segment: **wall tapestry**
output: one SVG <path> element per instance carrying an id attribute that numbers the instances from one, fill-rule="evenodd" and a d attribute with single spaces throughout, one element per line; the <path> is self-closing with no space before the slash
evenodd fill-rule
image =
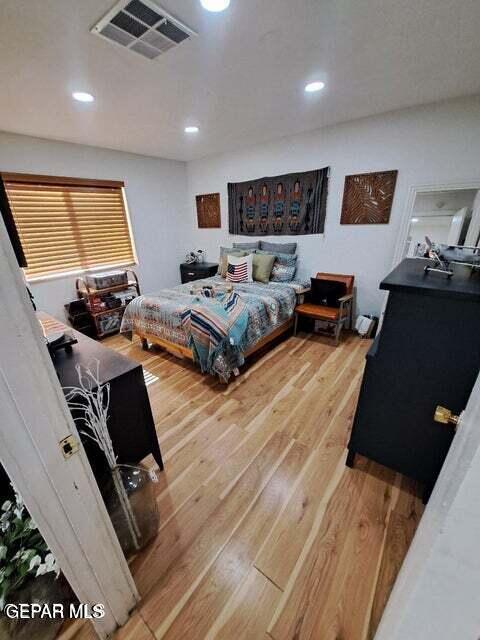
<path id="1" fill-rule="evenodd" d="M 198 222 L 198 228 L 221 228 L 220 199 L 220 193 L 213 193 L 211 194 L 196 195 L 197 218 Z"/>
<path id="2" fill-rule="evenodd" d="M 319 170 L 268 177 L 245 182 L 228 184 L 229 210 L 229 233 L 237 235 L 302 235 L 323 233 L 326 213 L 329 167 Z"/>
<path id="3" fill-rule="evenodd" d="M 398 170 L 386 171 L 346 176 L 340 224 L 385 224 L 389 222 Z"/>

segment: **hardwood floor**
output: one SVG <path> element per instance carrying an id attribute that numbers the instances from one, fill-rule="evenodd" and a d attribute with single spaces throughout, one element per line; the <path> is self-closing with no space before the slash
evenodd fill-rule
<path id="1" fill-rule="evenodd" d="M 346 444 L 357 399 L 366 351 L 371 343 L 348 334 L 336 349 L 328 339 L 311 335 L 293 336 L 254 361 L 228 387 L 201 373 L 187 360 L 180 361 L 160 350 L 145 352 L 118 336 L 103 343 L 142 363 L 149 374 L 149 392 L 166 467 L 156 488 L 162 523 L 156 540 L 130 564 L 143 601 L 128 625 L 115 636 L 119 640 L 214 640 L 371 640 L 423 510 L 418 489 L 412 481 L 360 457 L 354 470 L 345 467 Z M 75 635 L 75 640 L 93 639 L 92 630 L 86 625 Z"/>

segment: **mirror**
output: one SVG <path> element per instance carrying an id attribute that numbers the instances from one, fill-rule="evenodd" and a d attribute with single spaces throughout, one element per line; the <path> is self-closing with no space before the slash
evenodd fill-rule
<path id="1" fill-rule="evenodd" d="M 480 226 L 480 191 L 476 189 L 458 189 L 417 193 L 411 218 L 403 257 L 423 257 L 427 255 L 426 235 L 433 243 L 453 246 L 464 246 L 475 247 L 479 246 Z"/>

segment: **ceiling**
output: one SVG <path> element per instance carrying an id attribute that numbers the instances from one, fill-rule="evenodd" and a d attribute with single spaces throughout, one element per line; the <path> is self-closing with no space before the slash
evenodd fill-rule
<path id="1" fill-rule="evenodd" d="M 152 62 L 90 34 L 89 29 L 114 5 L 114 0 L 2 0 L 0 28 L 0 130 L 15 132 L 162 157 L 187 160 L 394 109 L 480 92 L 480 1 L 474 0 L 232 0 L 228 10 L 217 15 L 203 10 L 198 0 L 161 0 L 162 7 L 200 34 Z M 69 95 L 75 90 L 89 91 L 97 98 L 93 104 L 74 103 Z M 319 94 L 304 94 L 305 82 L 319 79 L 327 84 Z M 188 136 L 182 131 L 187 124 L 199 125 L 200 133 Z"/>

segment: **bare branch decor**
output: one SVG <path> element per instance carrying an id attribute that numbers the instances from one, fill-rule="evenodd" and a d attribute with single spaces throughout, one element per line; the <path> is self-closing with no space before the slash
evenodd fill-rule
<path id="1" fill-rule="evenodd" d="M 113 500 L 105 501 L 124 552 L 137 551 L 149 541 L 158 529 L 158 508 L 152 492 L 147 488 L 140 498 L 148 496 L 150 504 L 141 504 L 133 492 L 145 486 L 145 476 L 156 482 L 155 474 L 137 466 L 118 464 L 108 429 L 108 413 L 110 401 L 110 384 L 100 384 L 99 361 L 95 360 L 95 368 L 76 366 L 78 378 L 78 386 L 64 387 L 69 408 L 79 413 L 73 419 L 81 425 L 79 431 L 85 437 L 95 442 L 104 455 L 110 469 L 115 495 Z M 126 527 L 127 536 L 121 531 Z"/>
<path id="2" fill-rule="evenodd" d="M 389 223 L 398 170 L 386 171 L 346 176 L 345 183 L 341 217 L 341 224 L 385 224 Z"/>

